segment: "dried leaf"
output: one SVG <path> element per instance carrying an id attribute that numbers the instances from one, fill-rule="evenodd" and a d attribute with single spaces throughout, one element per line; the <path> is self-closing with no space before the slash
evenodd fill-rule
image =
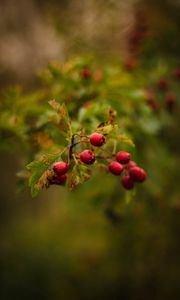
<path id="1" fill-rule="evenodd" d="M 47 135 L 49 134 L 47 134 L 42 133 L 38 134 L 33 137 L 35 141 L 38 145 L 39 146 L 41 146 L 39 147 L 43 149 L 47 149 L 50 148 L 53 144 L 53 140 Z"/>
<path id="2" fill-rule="evenodd" d="M 117 114 L 117 112 L 113 109 L 111 108 L 109 111 L 109 120 L 110 124 L 114 124 Z"/>
<path id="3" fill-rule="evenodd" d="M 40 160 L 36 160 L 27 165 L 27 169 L 31 172 L 29 179 L 29 185 L 31 188 L 31 193 L 33 197 L 37 196 L 41 189 L 45 187 L 48 187 L 48 179 L 52 174 L 50 168 L 51 164 L 60 158 L 61 153 L 54 154 L 50 154 L 42 157 Z"/>
<path id="4" fill-rule="evenodd" d="M 74 166 L 68 177 L 68 187 L 70 190 L 74 190 L 77 186 L 77 185 L 81 184 L 90 179 L 91 175 L 91 171 L 88 167 L 83 164 L 78 164 Z"/>
<path id="5" fill-rule="evenodd" d="M 108 122 L 104 122 L 100 124 L 96 130 L 98 133 L 104 134 L 107 135 L 105 134 L 109 134 L 118 127 L 117 126 L 116 124 L 111 124 Z"/>
<path id="6" fill-rule="evenodd" d="M 117 137 L 116 137 L 118 141 L 124 144 L 127 144 L 133 147 L 135 147 L 135 145 L 131 138 L 128 137 L 123 135 L 117 135 Z"/>
<path id="7" fill-rule="evenodd" d="M 41 176 L 38 181 L 34 186 L 34 188 L 38 190 L 49 187 L 49 179 L 53 176 L 53 172 L 50 170 L 46 170 Z"/>
<path id="8" fill-rule="evenodd" d="M 52 100 L 50 100 L 49 103 L 56 111 L 58 115 L 57 124 L 61 132 L 67 137 L 71 137 L 71 125 L 69 116 L 67 108 L 65 104 L 64 103 L 60 104 L 54 99 Z"/>
<path id="9" fill-rule="evenodd" d="M 97 164 L 97 166 L 100 170 L 101 171 L 106 172 L 104 173 L 109 173 L 108 167 L 104 164 L 99 164 L 101 163 Z"/>
<path id="10" fill-rule="evenodd" d="M 53 108 L 54 108 L 57 112 L 59 108 L 59 104 L 55 101 L 57 100 L 53 99 L 49 101 L 50 106 Z"/>

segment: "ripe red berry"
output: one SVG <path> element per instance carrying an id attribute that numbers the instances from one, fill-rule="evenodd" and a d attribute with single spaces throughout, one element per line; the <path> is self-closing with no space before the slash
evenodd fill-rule
<path id="1" fill-rule="evenodd" d="M 56 162 L 52 165 L 54 166 L 52 167 L 54 172 L 58 175 L 63 175 L 67 172 L 68 168 L 68 167 L 67 163 L 66 163 L 62 161 L 58 162 Z"/>
<path id="2" fill-rule="evenodd" d="M 140 168 L 136 166 L 137 167 L 130 168 L 129 170 L 129 174 L 133 180 L 138 182 L 142 182 L 146 179 L 146 175 L 147 176 L 145 171 L 143 170 L 145 169 Z"/>
<path id="3" fill-rule="evenodd" d="M 58 176 L 60 175 L 55 175 L 51 178 L 50 182 L 51 184 L 62 185 L 64 182 L 65 184 L 65 182 L 67 178 L 68 177 L 64 174 L 65 175 L 62 175 Z"/>
<path id="4" fill-rule="evenodd" d="M 118 162 L 114 161 L 109 164 L 109 168 L 110 172 L 114 174 L 115 175 L 120 175 L 122 173 L 123 169 L 123 166 Z"/>
<path id="5" fill-rule="evenodd" d="M 135 162 L 131 160 L 130 160 L 125 167 L 125 168 L 129 170 L 129 169 L 137 166 L 136 162 Z"/>
<path id="6" fill-rule="evenodd" d="M 89 165 L 94 163 L 95 161 L 95 156 L 93 152 L 89 150 L 83 150 L 85 151 L 81 152 L 80 157 L 80 159 L 83 163 L 88 164 L 89 164 Z"/>
<path id="7" fill-rule="evenodd" d="M 91 134 L 89 138 L 90 139 L 90 143 L 94 146 L 98 147 L 102 146 L 105 142 L 105 136 L 102 134 L 98 133 L 94 132 L 96 133 Z"/>
<path id="8" fill-rule="evenodd" d="M 116 156 L 116 160 L 120 163 L 124 164 L 128 163 L 131 157 L 130 153 L 129 153 L 125 151 L 121 151 L 117 153 Z"/>
<path id="9" fill-rule="evenodd" d="M 84 79 L 89 79 L 87 78 L 91 77 L 91 70 L 87 68 L 84 68 L 81 73 L 81 74 Z"/>
<path id="10" fill-rule="evenodd" d="M 133 189 L 134 185 L 134 182 L 131 176 L 127 175 L 125 175 L 123 176 L 121 181 L 124 188 L 128 190 Z"/>

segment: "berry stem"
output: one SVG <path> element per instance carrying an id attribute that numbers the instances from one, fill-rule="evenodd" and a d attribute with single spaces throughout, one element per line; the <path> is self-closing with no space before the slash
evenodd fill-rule
<path id="1" fill-rule="evenodd" d="M 96 158 L 101 159 L 103 159 L 108 165 L 110 163 L 113 157 L 112 155 L 110 156 L 105 156 L 97 155 Z"/>
<path id="2" fill-rule="evenodd" d="M 71 138 L 71 142 L 68 146 L 68 163 L 69 165 L 71 158 L 72 160 L 72 156 L 73 148 L 75 144 L 75 135 L 77 134 L 73 134 Z"/>
<path id="3" fill-rule="evenodd" d="M 111 157 L 116 156 L 114 155 L 116 154 L 112 153 L 106 149 L 102 148 L 101 147 L 101 151 L 102 151 L 108 154 L 111 154 Z"/>
<path id="4" fill-rule="evenodd" d="M 68 158 L 67 163 L 69 166 L 71 158 L 71 153 L 72 149 L 71 148 L 71 144 L 69 144 L 68 147 Z"/>
<path id="5" fill-rule="evenodd" d="M 76 133 L 72 135 L 75 136 L 79 136 L 81 139 L 81 137 L 90 138 L 86 135 Z"/>
<path id="6" fill-rule="evenodd" d="M 77 158 L 75 154 L 72 154 L 74 160 L 76 165 L 78 165 L 78 163 Z"/>

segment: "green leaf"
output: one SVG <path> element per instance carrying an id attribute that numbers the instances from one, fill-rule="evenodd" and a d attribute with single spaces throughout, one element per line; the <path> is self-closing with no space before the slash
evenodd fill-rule
<path id="1" fill-rule="evenodd" d="M 70 190 L 74 190 L 77 186 L 77 185 L 82 184 L 86 181 L 90 179 L 91 175 L 91 170 L 85 165 L 80 163 L 75 165 L 74 166 L 68 177 L 68 187 Z"/>
<path id="2" fill-rule="evenodd" d="M 37 184 L 40 178 L 47 169 L 49 166 L 41 160 L 37 160 L 39 161 L 34 161 L 27 165 L 27 169 L 31 172 L 31 175 L 29 179 L 29 186 L 31 187 L 31 191 L 32 197 L 33 197 L 37 196 L 40 190 L 41 189 L 37 189 L 35 185 Z"/>
<path id="3" fill-rule="evenodd" d="M 62 69 L 61 65 L 57 63 L 49 63 L 48 68 L 48 69 L 50 72 L 50 73 L 54 79 L 59 80 L 63 78 Z"/>
<path id="4" fill-rule="evenodd" d="M 135 147 L 135 145 L 131 138 L 128 137 L 124 135 L 117 135 L 116 138 L 120 143 L 129 145 L 133 147 Z"/>
<path id="5" fill-rule="evenodd" d="M 58 127 L 59 127 L 61 133 L 66 136 L 67 139 L 70 139 L 72 135 L 71 128 L 71 124 L 67 108 L 65 104 L 64 103 L 60 104 L 54 99 L 52 100 L 50 100 L 49 103 L 51 106 L 51 107 L 55 109 L 58 115 L 57 122 Z"/>
<path id="6" fill-rule="evenodd" d="M 112 133 L 112 132 L 117 130 L 118 127 L 117 124 L 112 124 L 108 121 L 109 122 L 104 122 L 99 125 L 96 130 L 98 133 L 105 134 L 105 135 L 108 134 Z"/>
<path id="7" fill-rule="evenodd" d="M 49 186 L 49 182 L 48 178 L 50 178 L 52 174 L 51 170 L 50 169 L 51 164 L 60 159 L 60 156 L 62 153 L 63 152 L 56 154 L 51 154 L 44 156 L 39 160 L 37 160 L 33 161 L 26 166 L 26 167 L 31 173 L 30 177 L 29 178 L 29 186 L 31 187 L 31 191 L 32 197 L 34 197 L 38 195 L 40 191 L 44 188 L 46 188 Z"/>

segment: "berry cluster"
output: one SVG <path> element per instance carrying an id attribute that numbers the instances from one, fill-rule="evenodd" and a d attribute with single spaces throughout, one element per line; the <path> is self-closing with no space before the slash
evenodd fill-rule
<path id="1" fill-rule="evenodd" d="M 131 160 L 131 156 L 130 153 L 123 151 L 121 151 L 117 153 L 115 157 L 116 159 L 116 161 L 111 162 L 109 165 L 109 169 L 112 174 L 117 175 L 123 174 L 121 181 L 123 187 L 128 190 L 132 189 L 134 187 L 134 183 L 137 182 L 143 182 L 146 178 L 147 176 L 145 171 L 137 165 L 135 161 Z"/>
<path id="2" fill-rule="evenodd" d="M 99 158 L 107 160 L 107 158 L 112 160 L 115 156 L 115 160 L 110 162 L 108 160 L 108 171 L 117 176 L 123 174 L 121 181 L 123 187 L 128 190 L 133 189 L 135 182 L 143 182 L 146 178 L 146 172 L 141 168 L 135 162 L 131 160 L 131 154 L 125 151 L 120 151 L 117 153 L 107 157 L 105 156 L 96 156 L 95 151 L 96 147 L 102 147 L 106 142 L 106 137 L 102 134 L 96 132 L 88 136 L 83 136 L 89 139 L 85 141 L 91 144 L 92 150 L 86 149 L 82 151 L 79 155 L 76 155 L 76 159 L 79 159 L 81 163 L 88 165 L 92 165 Z M 60 162 L 55 162 L 52 166 L 53 176 L 49 180 L 50 184 L 60 185 L 64 184 L 67 178 L 66 174 L 69 168 L 70 162 L 58 161 Z M 72 143 L 69 148 L 69 158 L 71 159 L 73 147 L 82 142 L 82 139 L 80 142 Z"/>
<path id="3" fill-rule="evenodd" d="M 53 176 L 49 179 L 51 184 L 54 184 L 61 185 L 65 183 L 67 178 L 66 174 L 68 170 L 68 164 L 65 162 L 61 161 L 59 162 L 55 162 L 52 167 L 53 172 Z"/>
<path id="4" fill-rule="evenodd" d="M 53 176 L 49 178 L 50 185 L 51 184 L 62 185 L 66 182 L 67 178 L 66 172 L 67 173 L 68 171 L 70 162 L 58 161 L 60 162 L 55 162 L 52 166 Z M 95 156 L 95 154 L 90 150 L 85 150 L 80 153 L 80 161 L 86 164 L 90 165 L 94 163 L 96 159 Z M 100 147 L 101 146 L 105 143 L 105 136 L 101 134 L 97 133 L 94 133 L 88 137 L 89 141 L 90 142 L 92 146 Z M 73 143 L 71 146 L 70 144 L 70 148 L 71 150 L 73 146 L 76 146 Z"/>

